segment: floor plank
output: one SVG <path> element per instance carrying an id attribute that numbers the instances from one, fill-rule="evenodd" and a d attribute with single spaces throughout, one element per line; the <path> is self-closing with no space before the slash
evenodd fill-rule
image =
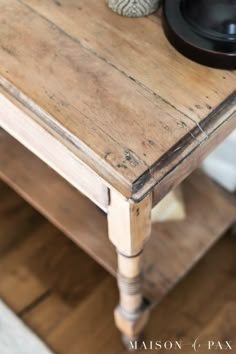
<path id="1" fill-rule="evenodd" d="M 0 211 L 0 295 L 31 328 L 58 354 L 92 354 L 96 353 L 111 354 L 125 354 L 119 335 L 113 324 L 112 312 L 118 300 L 118 296 L 115 279 L 107 273 L 89 257 L 59 231 L 38 214 L 4 184 L 0 183 L 1 200 Z M 199 336 L 204 343 L 210 338 L 217 340 L 230 340 L 235 341 L 236 325 L 236 302 L 235 298 L 236 284 L 236 260 L 235 256 L 236 242 L 236 232 L 232 231 L 219 241 L 212 249 L 168 296 L 153 311 L 146 333 L 146 340 L 182 340 L 185 345 L 182 353 L 190 353 L 190 344 Z M 198 352 L 205 354 L 207 347 L 203 346 Z M 167 351 L 158 351 L 163 354 Z"/>
<path id="2" fill-rule="evenodd" d="M 183 196 L 188 216 L 182 221 L 163 223 L 153 223 L 151 240 L 147 243 L 144 254 L 145 260 L 144 265 L 145 281 L 144 286 L 145 296 L 154 302 L 158 303 L 194 265 L 222 235 L 227 228 L 236 218 L 236 205 L 230 202 L 224 193 L 200 171 L 196 171 L 182 184 Z M 104 213 L 38 158 L 9 135 L 2 130 L 0 144 L 0 177 L 14 189 L 66 235 L 114 275 L 116 275 L 117 261 L 115 249 L 109 240 L 107 233 L 107 221 Z M 54 266 L 51 262 L 48 266 L 51 270 L 63 261 L 58 261 L 53 252 L 52 257 Z M 43 259 L 40 264 L 44 264 L 45 256 L 51 249 L 49 244 L 43 253 Z M 57 247 L 63 250 L 63 246 L 60 242 Z M 69 277 L 62 277 L 62 282 Z M 75 266 L 71 262 L 71 267 Z"/>

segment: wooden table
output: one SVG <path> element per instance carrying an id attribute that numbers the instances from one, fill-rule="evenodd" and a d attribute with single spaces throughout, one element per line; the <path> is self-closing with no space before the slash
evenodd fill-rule
<path id="1" fill-rule="evenodd" d="M 115 275 L 118 261 L 118 282 L 120 293 L 120 303 L 115 312 L 116 324 L 126 338 L 135 340 L 143 329 L 147 321 L 151 304 L 158 302 L 206 251 L 235 219 L 235 207 L 204 175 L 196 173 L 185 183 L 184 188 L 188 217 L 184 222 L 153 225 L 151 240 L 151 210 L 166 194 L 186 178 L 201 162 L 236 126 L 236 73 L 210 69 L 191 62 L 180 55 L 167 43 L 161 28 L 161 21 L 158 15 L 134 20 L 120 17 L 108 10 L 103 0 L 0 0 L 0 123 L 1 129 L 0 150 L 0 176 L 69 236 Z M 111 243 L 117 250 L 117 258 Z M 143 273 L 141 263 L 144 257 Z M 108 241 L 106 219 L 108 223 Z"/>

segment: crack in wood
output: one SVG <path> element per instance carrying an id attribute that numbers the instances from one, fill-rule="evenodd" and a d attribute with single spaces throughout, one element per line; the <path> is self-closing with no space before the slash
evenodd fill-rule
<path id="1" fill-rule="evenodd" d="M 80 47 L 92 54 L 113 68 L 124 76 L 128 79 L 134 82 L 140 87 L 151 94 L 155 97 L 159 98 L 161 101 L 167 104 L 178 112 L 197 125 L 198 125 L 199 129 L 203 132 L 203 131 L 199 123 L 185 113 L 178 109 L 172 104 L 167 100 L 141 82 L 135 78 L 131 76 L 114 64 L 109 60 L 98 53 L 97 51 L 81 42 L 81 39 L 77 38 L 70 34 L 65 31 L 60 27 L 46 17 L 24 2 L 24 0 L 16 0 L 20 3 L 27 8 L 50 24 L 52 25 L 59 31 L 72 40 L 80 45 Z"/>
<path id="2" fill-rule="evenodd" d="M 213 130 L 208 133 L 202 141 L 198 141 L 198 144 L 185 156 L 175 165 L 166 173 L 159 179 L 155 176 L 155 172 L 162 169 L 170 164 L 174 159 L 178 157 L 185 148 L 190 144 L 191 144 L 191 140 L 188 135 L 185 136 L 181 139 L 166 153 L 155 163 L 139 178 L 133 183 L 133 195 L 138 193 L 150 179 L 153 179 L 154 183 L 153 187 L 158 184 L 165 179 L 168 174 L 169 174 L 183 162 L 187 158 L 201 145 L 207 141 L 214 133 L 218 129 L 228 120 L 235 116 L 236 112 L 236 89 L 232 94 L 225 99 L 222 103 L 201 122 L 204 128 L 210 130 L 211 125 L 219 120 L 219 125 L 213 128 Z M 198 127 L 192 129 L 192 134 L 200 134 Z M 224 122 L 220 122 L 220 118 L 225 115 L 226 113 L 227 115 L 223 121 Z M 150 190 L 150 187 L 146 192 L 147 194 Z M 136 202 L 141 199 L 137 198 Z"/>

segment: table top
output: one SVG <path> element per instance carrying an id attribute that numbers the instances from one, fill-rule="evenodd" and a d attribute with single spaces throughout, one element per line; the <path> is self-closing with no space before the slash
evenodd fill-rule
<path id="1" fill-rule="evenodd" d="M 0 85 L 26 107 L 39 116 L 38 123 L 60 139 L 66 147 L 72 145 L 75 152 L 83 162 L 104 180 L 106 184 L 115 188 L 128 197 L 136 195 L 142 196 L 151 188 L 160 182 L 193 153 L 202 155 L 200 147 L 209 140 L 214 141 L 206 150 L 220 142 L 226 136 L 214 132 L 227 131 L 227 135 L 236 125 L 236 72 L 230 72 L 208 68 L 192 62 L 175 51 L 165 39 L 161 26 L 161 19 L 159 13 L 148 18 L 132 19 L 124 18 L 113 13 L 106 7 L 105 0 L 0 0 Z"/>

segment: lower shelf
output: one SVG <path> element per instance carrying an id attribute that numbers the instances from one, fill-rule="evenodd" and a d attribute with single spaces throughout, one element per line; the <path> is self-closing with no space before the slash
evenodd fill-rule
<path id="1" fill-rule="evenodd" d="M 236 219 L 236 208 L 232 201 L 213 183 L 203 174 L 197 171 L 184 182 L 183 187 L 184 196 L 187 208 L 187 220 L 180 222 L 172 222 L 154 225 L 151 239 L 146 246 L 144 256 L 144 265 L 145 279 L 144 290 L 146 295 L 151 301 L 159 302 L 171 289 L 190 269 Z M 69 237 L 115 276 L 116 270 L 116 256 L 114 248 L 109 241 L 107 235 L 106 215 L 91 202 L 71 186 L 51 169 L 15 140 L 2 130 L 0 130 L 0 177 Z"/>

